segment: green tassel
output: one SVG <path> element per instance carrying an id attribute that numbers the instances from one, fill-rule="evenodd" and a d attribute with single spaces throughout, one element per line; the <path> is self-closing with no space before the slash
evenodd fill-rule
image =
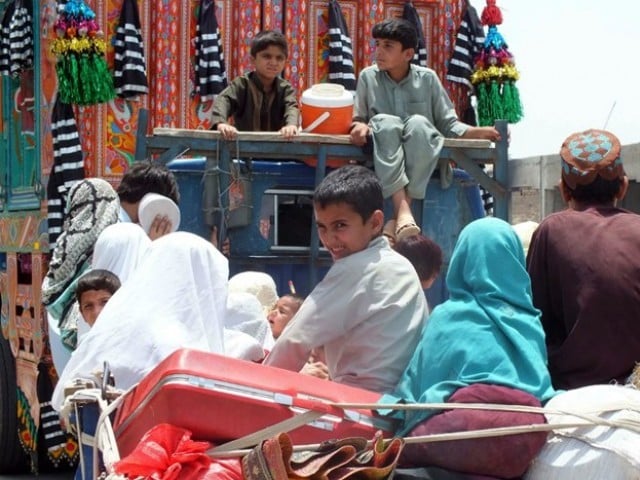
<path id="1" fill-rule="evenodd" d="M 61 57 L 56 64 L 56 72 L 58 80 L 58 94 L 62 102 L 67 103 L 70 96 L 70 83 L 66 67 L 66 61 Z"/>
<path id="2" fill-rule="evenodd" d="M 484 126 L 491 125 L 490 115 L 489 96 L 487 88 L 487 84 L 483 82 L 477 85 L 476 87 L 477 105 L 478 123 L 479 126 Z"/>
<path id="3" fill-rule="evenodd" d="M 69 63 L 69 70 L 70 84 L 71 101 L 66 103 L 76 104 L 80 102 L 81 95 L 80 93 L 82 78 L 81 80 L 79 68 L 78 59 L 77 55 L 73 54 L 68 57 Z"/>
<path id="4" fill-rule="evenodd" d="M 108 68 L 106 60 L 103 55 L 94 55 L 94 70 L 97 76 L 96 89 L 96 100 L 101 103 L 106 102 L 116 97 L 112 74 Z"/>
<path id="5" fill-rule="evenodd" d="M 77 102 L 80 105 L 90 105 L 94 95 L 93 91 L 94 89 L 91 78 L 92 69 L 89 62 L 89 55 L 85 54 L 79 55 L 78 67 L 80 76 L 83 80 L 79 87 L 79 98 Z"/>
<path id="6" fill-rule="evenodd" d="M 496 119 L 504 119 L 504 110 L 502 101 L 502 97 L 500 93 L 500 86 L 497 81 L 492 81 L 490 85 L 489 96 L 489 100 L 490 122 L 484 126 L 494 125 Z"/>
<path id="7" fill-rule="evenodd" d="M 82 67 L 83 89 L 81 97 L 81 105 L 90 105 L 107 102 L 115 97 L 115 92 L 112 77 L 108 69 L 106 61 L 102 55 L 93 53 L 82 56 Z"/>
<path id="8" fill-rule="evenodd" d="M 505 119 L 510 123 L 516 123 L 523 118 L 523 110 L 518 89 L 514 82 L 510 81 L 504 84 L 503 89 L 503 100 Z"/>
<path id="9" fill-rule="evenodd" d="M 71 104 L 78 103 L 79 97 L 79 81 L 77 59 L 74 53 L 69 55 L 60 57 L 56 65 L 56 71 L 58 76 L 59 90 L 59 95 L 62 102 Z"/>
<path id="10" fill-rule="evenodd" d="M 107 102 L 115 97 L 115 90 L 113 84 L 113 80 L 104 55 L 92 53 L 78 55 L 72 54 L 59 57 L 56 67 L 58 79 L 58 88 L 61 101 L 71 104 L 84 105 L 90 105 Z"/>

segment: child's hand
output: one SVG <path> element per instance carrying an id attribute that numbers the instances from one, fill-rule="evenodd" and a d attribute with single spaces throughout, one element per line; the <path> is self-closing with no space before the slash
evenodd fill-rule
<path id="1" fill-rule="evenodd" d="M 302 369 L 301 369 L 300 373 L 326 380 L 329 379 L 329 374 L 327 366 L 321 362 L 316 362 L 312 363 L 306 363 Z"/>
<path id="2" fill-rule="evenodd" d="M 296 126 L 292 125 L 288 125 L 283 127 L 279 130 L 279 132 L 285 139 L 290 140 L 298 133 L 298 129 Z"/>
<path id="3" fill-rule="evenodd" d="M 362 147 L 366 142 L 367 137 L 370 133 L 370 129 L 368 125 L 361 122 L 357 122 L 350 132 L 350 139 L 353 144 Z"/>
<path id="4" fill-rule="evenodd" d="M 172 225 L 171 221 L 166 215 L 162 215 L 158 214 L 153 220 L 148 233 L 149 237 L 152 241 L 157 239 L 169 233 L 171 233 L 172 229 Z"/>
<path id="5" fill-rule="evenodd" d="M 232 140 L 236 138 L 238 131 L 234 126 L 224 123 L 219 123 L 216 128 L 222 135 L 225 140 Z"/>
<path id="6" fill-rule="evenodd" d="M 495 143 L 501 140 L 501 137 L 498 131 L 493 127 L 488 126 L 486 127 L 470 127 L 461 138 L 476 139 L 480 139 L 489 140 Z"/>

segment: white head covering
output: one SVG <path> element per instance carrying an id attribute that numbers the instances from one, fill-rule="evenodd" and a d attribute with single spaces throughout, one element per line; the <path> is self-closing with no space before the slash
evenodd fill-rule
<path id="1" fill-rule="evenodd" d="M 224 334 L 225 354 L 230 357 L 256 362 L 259 362 L 265 358 L 266 353 L 261 344 L 255 339 L 249 335 L 243 332 L 224 328 Z"/>
<path id="2" fill-rule="evenodd" d="M 527 221 L 512 225 L 523 246 L 525 258 L 527 255 L 533 233 L 538 228 L 539 224 L 533 221 Z"/>
<path id="3" fill-rule="evenodd" d="M 229 292 L 227 300 L 227 311 L 225 319 L 225 328 L 245 333 L 255 339 L 264 349 L 269 350 L 273 347 L 274 341 L 268 321 L 263 312 L 262 306 L 256 297 L 250 293 L 240 292 Z"/>
<path id="4" fill-rule="evenodd" d="M 258 299 L 263 308 L 263 312 L 265 317 L 278 301 L 278 296 L 275 282 L 271 276 L 263 272 L 251 271 L 246 271 L 235 275 L 229 279 L 229 292 L 243 292 L 252 294 Z"/>
<path id="5" fill-rule="evenodd" d="M 99 236 L 96 242 L 90 268 L 107 270 L 117 275 L 121 283 L 125 282 L 138 267 L 151 244 L 151 240 L 143 229 L 138 224 L 118 222 L 105 228 Z M 91 327 L 80 317 L 78 321 L 78 341 L 83 340 Z"/>
<path id="6" fill-rule="evenodd" d="M 106 228 L 99 236 L 96 242 L 91 265 L 93 269 L 105 269 L 117 275 L 123 285 L 137 268 L 151 244 L 151 240 L 139 225 L 131 223 L 116 223 Z"/>
<path id="7" fill-rule="evenodd" d="M 227 259 L 211 244 L 198 236 L 184 232 L 175 232 L 160 238 L 152 243 L 140 266 L 108 302 L 95 325 L 79 345 L 63 372 L 54 392 L 52 403 L 57 410 L 62 406 L 64 387 L 74 379 L 91 377 L 93 372 L 101 370 L 104 360 L 108 361 L 118 388 L 128 389 L 171 353 L 180 348 L 190 348 L 224 354 L 224 337 L 223 322 L 226 306 L 228 267 Z"/>

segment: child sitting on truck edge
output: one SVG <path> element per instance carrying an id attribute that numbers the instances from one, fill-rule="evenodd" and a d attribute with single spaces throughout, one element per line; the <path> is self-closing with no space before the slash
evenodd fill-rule
<path id="1" fill-rule="evenodd" d="M 330 378 L 336 382 L 380 392 L 389 392 L 395 387 L 417 344 L 421 328 L 429 313 L 417 274 L 408 260 L 393 250 L 382 236 L 383 216 L 382 186 L 373 171 L 361 166 L 349 165 L 330 172 L 316 189 L 313 198 L 315 217 L 320 240 L 335 262 L 324 278 L 308 296 L 295 316 L 279 337 L 273 349 L 265 361 L 267 365 L 298 371 L 306 364 L 312 349 L 323 346 Z"/>
<path id="2" fill-rule="evenodd" d="M 256 35 L 251 45 L 250 54 L 255 70 L 236 78 L 216 97 L 213 109 L 213 128 L 220 132 L 225 140 L 233 140 L 239 131 L 277 131 L 287 139 L 291 139 L 298 132 L 299 114 L 296 94 L 291 84 L 280 77 L 288 56 L 288 48 L 286 39 L 282 33 L 274 31 L 262 31 Z M 233 117 L 234 125 L 228 123 L 229 117 Z"/>
<path id="3" fill-rule="evenodd" d="M 417 43 L 417 31 L 411 23 L 402 19 L 388 19 L 374 26 L 372 33 L 376 43 L 375 65 L 366 68 L 360 73 L 356 91 L 353 121 L 350 134 L 352 143 L 359 146 L 364 146 L 370 134 L 373 138 L 373 158 L 375 171 L 383 185 L 384 198 L 391 197 L 397 226 L 395 234 L 399 238 L 416 234 L 420 232 L 410 208 L 411 199 L 424 199 L 428 182 L 435 169 L 445 137 L 490 140 L 496 142 L 501 137 L 494 127 L 473 127 L 459 121 L 452 103 L 434 71 L 427 68 L 411 64 Z"/>

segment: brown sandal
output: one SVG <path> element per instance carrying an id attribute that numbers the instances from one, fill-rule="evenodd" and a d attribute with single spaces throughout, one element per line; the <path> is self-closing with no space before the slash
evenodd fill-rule
<path id="1" fill-rule="evenodd" d="M 421 232 L 420 228 L 413 222 L 409 222 L 404 224 L 397 228 L 395 234 L 395 238 L 397 242 L 407 237 L 419 235 Z"/>

